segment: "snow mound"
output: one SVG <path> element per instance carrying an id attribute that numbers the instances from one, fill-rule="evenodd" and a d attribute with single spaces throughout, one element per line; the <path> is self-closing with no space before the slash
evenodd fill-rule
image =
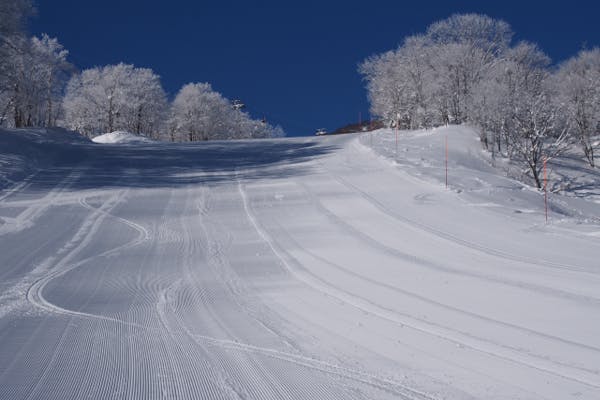
<path id="1" fill-rule="evenodd" d="M 123 131 L 116 131 L 114 132 L 106 133 L 92 138 L 92 142 L 103 144 L 118 144 L 141 143 L 150 143 L 154 142 L 154 141 L 146 137 L 138 135 Z"/>

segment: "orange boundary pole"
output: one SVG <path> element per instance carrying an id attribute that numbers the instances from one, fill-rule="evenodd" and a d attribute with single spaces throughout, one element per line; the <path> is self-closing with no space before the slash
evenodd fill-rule
<path id="1" fill-rule="evenodd" d="M 396 124 L 395 135 L 395 144 L 396 160 L 398 157 L 398 120 Z"/>
<path id="2" fill-rule="evenodd" d="M 446 134 L 445 139 L 445 180 L 446 188 L 448 188 L 448 138 Z"/>
<path id="3" fill-rule="evenodd" d="M 545 218 L 546 224 L 548 221 L 548 206 L 547 185 L 547 159 L 548 158 L 544 157 L 543 165 L 544 177 L 544 193 L 545 213 Z"/>

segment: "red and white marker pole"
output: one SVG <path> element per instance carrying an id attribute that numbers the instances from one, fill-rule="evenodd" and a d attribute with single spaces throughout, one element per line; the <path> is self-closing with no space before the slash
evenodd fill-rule
<path id="1" fill-rule="evenodd" d="M 370 117 L 369 122 L 370 137 L 371 147 L 372 147 L 373 132 L 372 127 L 373 129 L 372 124 L 372 117 Z"/>
<path id="2" fill-rule="evenodd" d="M 399 121 L 396 121 L 395 138 L 395 146 L 396 160 L 398 157 L 398 137 Z"/>
<path id="3" fill-rule="evenodd" d="M 446 134 L 445 139 L 445 183 L 447 189 L 448 187 L 448 138 Z"/>
<path id="4" fill-rule="evenodd" d="M 543 162 L 544 182 L 544 193 L 545 213 L 545 218 L 546 224 L 548 221 L 548 206 L 547 185 L 547 159 L 545 156 Z"/>

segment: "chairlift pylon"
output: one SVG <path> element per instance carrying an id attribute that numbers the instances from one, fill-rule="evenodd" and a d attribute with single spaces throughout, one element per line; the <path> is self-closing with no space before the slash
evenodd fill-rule
<path id="1" fill-rule="evenodd" d="M 237 99 L 234 99 L 232 103 L 232 107 L 237 110 L 240 110 L 244 108 L 245 106 L 245 105 L 241 100 Z"/>

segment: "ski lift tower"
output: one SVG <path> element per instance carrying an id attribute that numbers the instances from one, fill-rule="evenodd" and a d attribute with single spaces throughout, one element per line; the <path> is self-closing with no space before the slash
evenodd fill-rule
<path id="1" fill-rule="evenodd" d="M 238 99 L 234 99 L 232 103 L 232 107 L 236 110 L 241 111 L 244 107 L 245 109 L 245 104 L 240 100 Z"/>

